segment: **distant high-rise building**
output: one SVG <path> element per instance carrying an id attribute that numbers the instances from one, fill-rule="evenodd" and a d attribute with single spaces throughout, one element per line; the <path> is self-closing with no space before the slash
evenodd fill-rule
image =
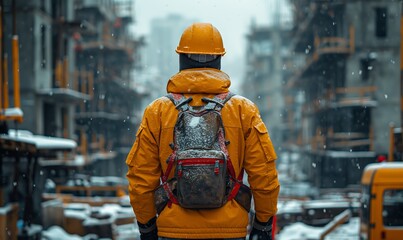
<path id="1" fill-rule="evenodd" d="M 194 19 L 188 19 L 178 15 L 169 15 L 165 17 L 153 19 L 151 23 L 151 31 L 147 43 L 148 53 L 146 57 L 146 60 L 148 67 L 157 69 L 161 77 L 161 84 L 165 83 L 169 78 L 179 70 L 179 62 L 177 54 L 175 50 L 181 35 L 185 28 L 195 21 Z"/>

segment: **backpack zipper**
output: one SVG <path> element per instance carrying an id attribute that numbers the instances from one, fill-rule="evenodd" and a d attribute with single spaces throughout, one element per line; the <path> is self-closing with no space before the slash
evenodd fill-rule
<path id="1" fill-rule="evenodd" d="M 224 160 L 222 159 L 210 158 L 193 158 L 195 159 L 178 160 L 178 173 L 177 171 L 178 177 L 181 177 L 183 173 L 183 166 L 196 165 L 214 165 L 214 172 L 217 176 L 219 174 L 219 170 L 220 164 L 224 163 Z"/>
<path id="2" fill-rule="evenodd" d="M 214 173 L 217 175 L 219 174 L 219 160 L 216 160 L 215 163 Z"/>

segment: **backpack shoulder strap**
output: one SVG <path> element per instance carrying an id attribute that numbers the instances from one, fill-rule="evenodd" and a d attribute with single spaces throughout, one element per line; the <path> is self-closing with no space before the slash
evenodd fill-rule
<path id="1" fill-rule="evenodd" d="M 237 95 L 231 92 L 226 92 L 228 93 L 224 93 L 214 96 L 216 97 L 212 98 L 218 101 L 221 101 L 222 105 L 223 105 L 234 96 Z"/>
<path id="2" fill-rule="evenodd" d="M 231 92 L 225 92 L 227 93 L 222 93 L 215 96 L 212 99 L 208 98 L 203 98 L 202 100 L 206 102 L 207 102 L 205 109 L 213 109 L 217 111 L 220 111 L 224 106 L 226 102 L 236 95 L 237 94 L 235 94 Z"/>
<path id="3" fill-rule="evenodd" d="M 185 111 L 189 109 L 189 105 L 188 104 L 191 100 L 192 102 L 192 97 L 186 98 L 183 94 L 173 93 L 169 93 L 165 96 L 172 101 L 176 108 L 177 109 L 183 111 Z"/>

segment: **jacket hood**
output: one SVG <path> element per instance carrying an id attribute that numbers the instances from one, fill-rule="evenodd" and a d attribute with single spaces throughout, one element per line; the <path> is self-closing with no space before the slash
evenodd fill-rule
<path id="1" fill-rule="evenodd" d="M 219 70 L 211 68 L 196 68 L 190 69 L 183 70 L 178 73 L 170 78 L 167 85 L 167 93 L 197 93 L 216 94 L 221 93 L 228 92 L 231 84 L 229 76 L 225 73 Z"/>

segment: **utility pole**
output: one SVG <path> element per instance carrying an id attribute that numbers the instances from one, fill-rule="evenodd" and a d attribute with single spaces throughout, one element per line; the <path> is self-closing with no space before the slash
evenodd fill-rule
<path id="1" fill-rule="evenodd" d="M 14 100 L 14 107 L 16 108 L 20 108 L 20 84 L 19 65 L 19 42 L 17 33 L 16 22 L 16 17 L 17 13 L 16 8 L 16 0 L 13 0 L 12 3 L 12 56 L 12 62 L 13 78 Z M 22 120 L 23 119 L 18 120 L 21 122 Z"/>

